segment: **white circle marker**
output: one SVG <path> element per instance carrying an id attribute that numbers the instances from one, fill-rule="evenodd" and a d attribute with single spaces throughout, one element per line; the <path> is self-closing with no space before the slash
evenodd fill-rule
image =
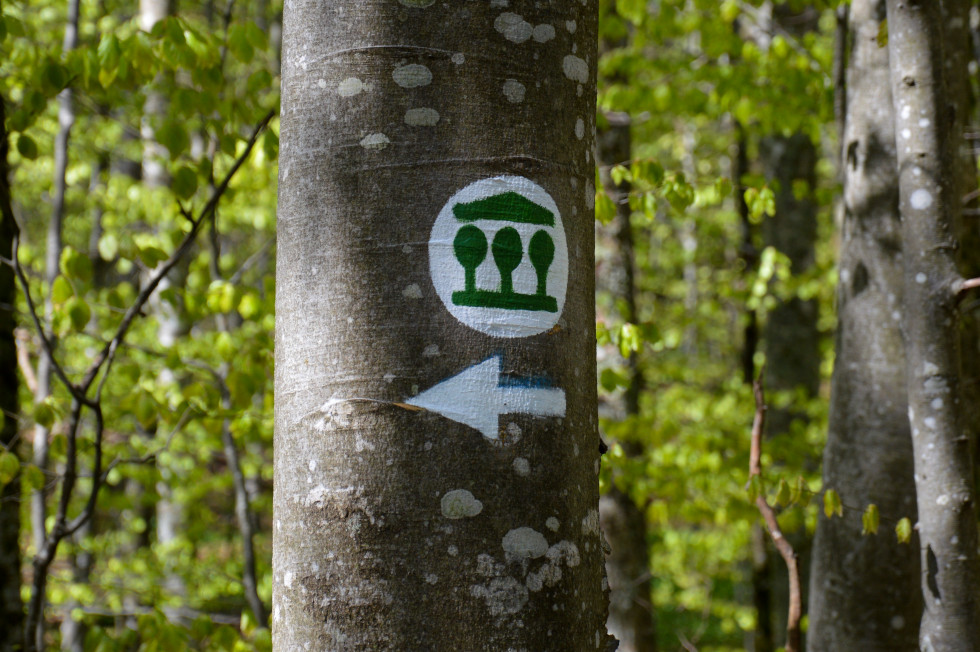
<path id="1" fill-rule="evenodd" d="M 544 189 L 525 177 L 501 176 L 474 182 L 455 194 L 441 210 L 434 224 L 429 241 L 429 267 L 434 286 L 444 305 L 457 320 L 478 331 L 497 337 L 527 337 L 547 331 L 555 325 L 563 311 L 568 281 L 568 247 L 558 206 Z"/>

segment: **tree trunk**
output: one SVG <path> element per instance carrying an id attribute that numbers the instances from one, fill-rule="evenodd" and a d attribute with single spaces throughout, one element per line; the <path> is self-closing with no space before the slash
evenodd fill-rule
<path id="1" fill-rule="evenodd" d="M 21 487 L 19 475 L 9 482 L 0 486 L 0 624 L 0 652 L 9 652 L 20 647 L 24 616 L 21 598 L 20 509 Z M 14 332 L 15 326 L 14 309 L 16 301 L 16 283 L 13 271 L 9 265 L 0 264 L 0 416 L 0 448 L 15 452 L 19 420 L 17 358 Z M 10 259 L 16 226 L 11 205 L 8 168 L 8 139 L 5 126 L 5 100 L 0 96 L 0 257 Z"/>
<path id="2" fill-rule="evenodd" d="M 859 650 L 894 652 L 918 650 L 918 623 L 922 608 L 916 540 L 910 545 L 899 543 L 893 531 L 894 523 L 904 516 L 916 521 L 912 442 L 907 413 L 904 346 L 901 323 L 904 288 L 893 111 L 889 77 L 888 49 L 877 42 L 881 23 L 885 18 L 885 0 L 852 0 L 849 26 L 853 39 L 847 77 L 848 92 L 843 143 L 844 214 L 838 293 L 838 327 L 827 444 L 824 453 L 823 486 L 838 491 L 849 507 L 842 518 L 827 518 L 820 514 L 814 542 L 808 642 L 813 650 Z M 861 508 L 874 503 L 885 518 L 879 535 L 862 535 Z"/>
<path id="3" fill-rule="evenodd" d="M 606 571 L 610 589 L 607 631 L 620 642 L 619 652 L 653 652 L 656 648 L 654 614 L 651 602 L 651 581 L 647 540 L 647 524 L 644 514 L 631 497 L 614 486 L 600 500 L 600 522 L 611 551 L 606 560 Z M 615 264 L 619 282 L 615 292 L 623 311 L 622 318 L 629 323 L 638 323 L 635 281 L 635 263 L 628 181 L 616 186 L 606 171 L 603 175 L 603 183 L 616 204 L 617 212 L 615 223 L 618 260 Z M 599 158 L 603 171 L 614 165 L 628 163 L 631 158 L 630 118 L 625 114 L 608 114 L 609 126 L 598 138 Z M 644 382 L 636 352 L 631 352 L 627 362 L 631 376 L 623 397 L 626 419 L 639 415 L 639 399 Z M 642 446 L 634 441 L 623 441 L 622 446 L 633 457 L 642 455 Z"/>
<path id="4" fill-rule="evenodd" d="M 816 148 L 808 136 L 798 133 L 790 136 L 767 136 L 760 142 L 760 153 L 766 177 L 775 184 L 775 214 L 762 224 L 763 241 L 788 257 L 793 275 L 799 275 L 811 270 L 815 262 L 815 247 L 817 232 L 817 207 L 811 196 L 815 185 Z M 819 391 L 820 375 L 819 333 L 817 329 L 818 311 L 816 301 L 793 297 L 776 305 L 768 314 L 763 333 L 766 356 L 766 374 L 769 387 L 773 392 L 800 392 L 807 398 L 814 398 Z M 760 565 L 757 559 L 753 562 L 762 569 L 768 566 L 772 625 L 770 632 L 786 632 L 790 592 L 790 587 L 785 565 L 779 560 Z M 786 409 L 772 408 L 767 415 L 767 436 L 789 436 L 794 421 L 805 418 L 805 411 L 795 406 Z M 787 534 L 797 556 L 803 587 L 808 583 L 810 541 L 805 529 Z M 798 197 L 796 183 L 806 184 L 806 192 Z M 767 556 L 773 556 L 767 543 Z"/>
<path id="5" fill-rule="evenodd" d="M 895 113 L 904 258 L 906 361 L 909 414 L 915 458 L 915 471 L 923 570 L 922 585 L 925 607 L 920 630 L 920 647 L 925 650 L 980 650 L 980 611 L 977 594 L 978 576 L 976 501 L 972 446 L 961 400 L 958 293 L 962 283 L 954 262 L 955 240 L 952 203 L 960 200 L 950 166 L 954 149 L 949 140 L 949 114 L 942 66 L 943 54 L 941 9 L 938 3 L 904 0 L 887 0 L 891 81 Z"/>
<path id="6" fill-rule="evenodd" d="M 606 644 L 596 473 L 599 465 L 595 391 L 593 274 L 594 138 L 597 2 L 522 5 L 523 17 L 490 3 L 437 3 L 427 0 L 378 3 L 294 1 L 285 6 L 277 293 L 273 628 L 276 649 L 595 650 Z"/>

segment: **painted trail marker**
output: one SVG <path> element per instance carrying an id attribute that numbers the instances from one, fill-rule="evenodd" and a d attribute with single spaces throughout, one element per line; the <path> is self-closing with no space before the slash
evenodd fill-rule
<path id="1" fill-rule="evenodd" d="M 566 413 L 566 400 L 564 390 L 502 383 L 502 355 L 498 354 L 476 364 L 406 401 L 407 404 L 438 413 L 447 418 L 478 430 L 489 440 L 499 439 L 499 416 L 507 414 L 526 414 L 542 417 L 564 417 Z"/>
<path id="2" fill-rule="evenodd" d="M 481 332 L 498 337 L 526 337 L 547 331 L 557 323 L 564 305 L 568 278 L 568 251 L 563 225 L 556 203 L 545 190 L 525 177 L 502 176 L 476 181 L 455 194 L 442 209 L 434 224 L 429 241 L 430 272 L 435 289 L 446 307 L 459 321 Z"/>

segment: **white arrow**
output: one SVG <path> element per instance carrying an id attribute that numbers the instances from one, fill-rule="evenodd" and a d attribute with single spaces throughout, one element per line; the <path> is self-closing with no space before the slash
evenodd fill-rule
<path id="1" fill-rule="evenodd" d="M 408 400 L 408 404 L 438 413 L 447 418 L 478 430 L 488 439 L 497 441 L 499 434 L 498 418 L 505 414 L 528 414 L 535 416 L 564 417 L 566 413 L 565 393 L 562 389 L 515 386 L 501 386 L 502 355 L 498 354 L 467 369 Z"/>

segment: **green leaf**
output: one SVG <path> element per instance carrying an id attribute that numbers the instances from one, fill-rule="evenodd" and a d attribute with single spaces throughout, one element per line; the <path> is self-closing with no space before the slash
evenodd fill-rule
<path id="1" fill-rule="evenodd" d="M 33 414 L 34 420 L 37 424 L 47 429 L 51 428 L 55 421 L 56 417 L 55 411 L 49 402 L 43 401 L 34 406 Z"/>
<path id="2" fill-rule="evenodd" d="M 832 518 L 834 514 L 841 516 L 843 515 L 843 507 L 838 493 L 832 489 L 828 489 L 824 495 L 824 512 L 827 518 Z"/>
<path id="3" fill-rule="evenodd" d="M 52 300 L 55 304 L 62 304 L 74 295 L 74 292 L 70 284 L 65 278 L 64 276 L 59 275 L 55 280 L 52 286 L 51 296 Z"/>
<path id="4" fill-rule="evenodd" d="M 84 283 L 90 282 L 93 277 L 93 266 L 90 258 L 76 251 L 71 246 L 67 246 L 62 250 L 59 264 L 60 270 L 67 278 L 78 280 Z"/>
<path id="5" fill-rule="evenodd" d="M 618 165 L 614 165 L 610 171 L 610 177 L 615 185 L 619 186 L 625 182 L 632 182 L 632 177 L 630 169 L 620 164 Z"/>
<path id="6" fill-rule="evenodd" d="M 26 490 L 32 491 L 40 489 L 45 485 L 45 477 L 43 472 L 36 465 L 30 464 L 24 466 L 22 472 L 23 485 Z"/>
<path id="7" fill-rule="evenodd" d="M 619 347 L 621 355 L 627 359 L 632 352 L 639 351 L 642 346 L 641 331 L 635 324 L 627 323 L 620 326 L 619 339 Z"/>
<path id="8" fill-rule="evenodd" d="M 78 297 L 72 297 L 64 306 L 73 327 L 76 331 L 83 331 L 91 318 L 91 310 L 87 303 L 82 299 Z"/>
<path id="9" fill-rule="evenodd" d="M 120 43 L 117 37 L 111 33 L 103 36 L 97 50 L 98 57 L 98 61 L 100 68 L 98 77 L 100 83 L 104 88 L 108 88 L 117 77 L 122 53 Z"/>
<path id="10" fill-rule="evenodd" d="M 910 519 L 907 517 L 903 517 L 897 524 L 895 530 L 898 542 L 901 543 L 911 543 L 912 525 Z"/>
<path id="11" fill-rule="evenodd" d="M 106 261 L 111 261 L 118 255 L 119 249 L 119 244 L 118 239 L 114 233 L 106 232 L 100 238 L 98 244 L 98 250 L 101 258 Z"/>
<path id="12" fill-rule="evenodd" d="M 787 506 L 792 504 L 792 493 L 788 483 L 784 479 L 780 479 L 775 500 L 778 505 Z"/>
<path id="13" fill-rule="evenodd" d="M 29 160 L 33 160 L 37 158 L 38 154 L 38 148 L 36 142 L 29 136 L 23 133 L 19 135 L 17 142 L 17 150 L 22 157 Z"/>
<path id="14" fill-rule="evenodd" d="M 181 199 L 188 199 L 194 195 L 198 187 L 198 178 L 196 173 L 192 168 L 185 166 L 181 166 L 175 173 L 172 180 L 172 188 L 175 194 Z"/>
<path id="15" fill-rule="evenodd" d="M 877 45 L 881 48 L 887 47 L 889 34 L 888 29 L 888 23 L 887 18 L 879 22 L 879 29 L 876 38 Z"/>
<path id="16" fill-rule="evenodd" d="M 612 222 L 616 215 L 616 206 L 610 197 L 604 192 L 597 192 L 595 209 L 596 219 L 603 224 L 608 224 Z"/>
<path id="17" fill-rule="evenodd" d="M 15 478 L 20 468 L 20 462 L 18 458 L 15 454 L 8 451 L 3 451 L 0 455 L 0 486 L 5 485 Z"/>
<path id="18" fill-rule="evenodd" d="M 874 504 L 869 504 L 862 516 L 862 534 L 877 534 L 880 520 L 878 507 Z"/>
<path id="19" fill-rule="evenodd" d="M 235 24 L 229 29 L 227 41 L 229 49 L 235 57 L 244 63 L 248 63 L 254 58 L 254 49 L 247 36 L 246 30 L 244 26 L 240 24 Z"/>
<path id="20" fill-rule="evenodd" d="M 171 159 L 175 159 L 182 153 L 188 149 L 190 142 L 186 129 L 183 125 L 175 121 L 168 121 L 161 126 L 155 133 L 156 138 L 169 152 Z"/>

